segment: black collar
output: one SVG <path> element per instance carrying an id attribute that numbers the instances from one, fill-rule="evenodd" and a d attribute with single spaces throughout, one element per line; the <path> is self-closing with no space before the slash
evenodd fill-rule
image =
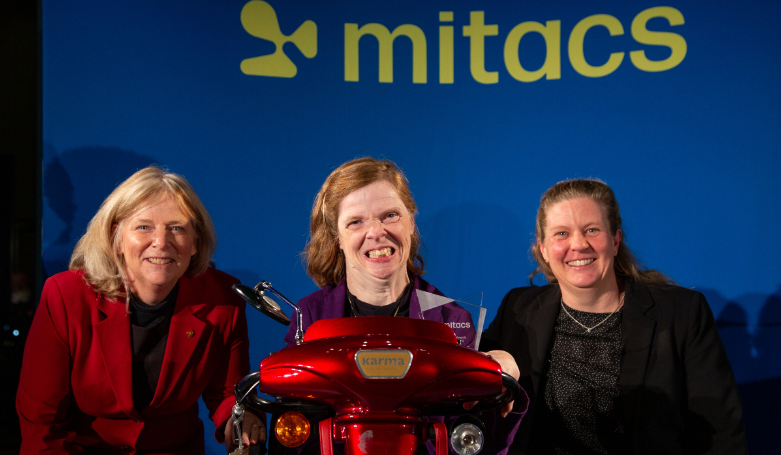
<path id="1" fill-rule="evenodd" d="M 165 316 L 170 316 L 173 312 L 178 294 L 179 286 L 178 281 L 169 294 L 159 303 L 155 305 L 148 305 L 144 303 L 131 293 L 129 293 L 129 304 L 131 319 L 131 324 L 140 327 L 149 327 L 154 325 L 161 321 Z"/>

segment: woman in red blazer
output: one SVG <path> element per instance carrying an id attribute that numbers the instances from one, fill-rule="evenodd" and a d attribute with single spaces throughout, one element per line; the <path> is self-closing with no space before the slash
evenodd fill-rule
<path id="1" fill-rule="evenodd" d="M 234 402 L 233 385 L 249 372 L 248 340 L 243 301 L 229 291 L 235 279 L 209 266 L 217 242 L 213 225 L 204 205 L 184 178 L 152 167 L 139 171 L 117 187 L 104 202 L 74 250 L 69 271 L 55 275 L 46 282 L 25 349 L 21 378 L 16 400 L 23 436 L 22 453 L 98 453 L 191 454 L 204 453 L 203 425 L 198 416 L 198 399 L 201 395 L 217 428 L 216 439 L 225 439 L 230 451 L 233 439 L 231 411 Z M 246 445 L 265 441 L 265 426 L 257 415 L 246 413 L 242 436 Z"/>

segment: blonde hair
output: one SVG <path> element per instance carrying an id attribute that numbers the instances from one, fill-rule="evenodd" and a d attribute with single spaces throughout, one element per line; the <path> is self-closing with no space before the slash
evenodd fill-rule
<path id="1" fill-rule="evenodd" d="M 529 275 L 530 283 L 538 273 L 543 273 L 549 283 L 558 283 L 549 264 L 545 262 L 540 250 L 539 243 L 544 242 L 548 209 L 561 202 L 572 199 L 583 197 L 587 197 L 604 206 L 612 237 L 616 235 L 622 224 L 619 205 L 611 188 L 605 183 L 597 179 L 574 179 L 560 182 L 552 186 L 542 195 L 536 221 L 536 235 L 537 239 L 532 246 L 532 255 L 539 266 Z M 660 272 L 655 270 L 644 269 L 625 242 L 626 234 L 621 237 L 617 254 L 614 263 L 614 270 L 617 278 L 649 284 L 668 285 L 676 284 L 671 278 Z"/>
<path id="2" fill-rule="evenodd" d="M 75 246 L 69 265 L 70 270 L 84 270 L 85 279 L 96 292 L 116 301 L 127 297 L 125 284 L 124 257 L 117 253 L 122 241 L 122 231 L 123 223 L 145 205 L 167 198 L 177 202 L 182 211 L 187 215 L 194 228 L 197 252 L 191 259 L 186 275 L 190 277 L 199 275 L 207 269 L 216 248 L 216 233 L 210 215 L 194 190 L 184 177 L 166 171 L 157 167 L 151 166 L 138 171 L 115 188 L 105 200 L 89 223 L 86 231 Z"/>
<path id="3" fill-rule="evenodd" d="M 316 197 L 312 209 L 310 221 L 310 239 L 301 256 L 306 265 L 308 274 L 320 288 L 329 283 L 338 284 L 345 275 L 345 258 L 338 244 L 338 228 L 337 223 L 339 206 L 344 198 L 354 191 L 378 181 L 387 181 L 392 185 L 413 219 L 414 230 L 411 234 L 410 256 L 407 262 L 407 271 L 419 275 L 425 274 L 424 261 L 420 253 L 421 240 L 417 226 L 414 222 L 414 217 L 417 213 L 417 207 L 410 191 L 407 179 L 401 170 L 390 160 L 380 160 L 370 157 L 363 157 L 342 164 L 327 177 Z"/>

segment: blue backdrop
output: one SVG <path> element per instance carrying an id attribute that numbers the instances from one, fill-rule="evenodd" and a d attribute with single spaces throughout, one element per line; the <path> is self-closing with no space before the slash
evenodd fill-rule
<path id="1" fill-rule="evenodd" d="M 483 292 L 490 322 L 504 293 L 523 284 L 534 266 L 529 253 L 539 197 L 552 183 L 571 177 L 600 177 L 614 188 L 622 207 L 628 243 L 644 263 L 705 294 L 717 318 L 744 400 L 749 444 L 755 454 L 770 449 L 771 430 L 779 425 L 777 389 L 781 384 L 781 249 L 771 230 L 781 224 L 777 193 L 780 171 L 781 73 L 781 3 L 767 0 L 744 3 L 705 0 L 557 2 L 401 1 L 391 2 L 219 1 L 42 2 L 43 56 L 43 260 L 47 276 L 65 269 L 73 247 L 106 194 L 135 170 L 156 162 L 189 179 L 212 214 L 218 231 L 217 265 L 250 285 L 265 278 L 294 300 L 315 290 L 298 257 L 308 238 L 308 217 L 315 194 L 330 171 L 348 159 L 367 155 L 392 159 L 406 171 L 419 207 L 428 279 L 452 298 Z M 249 311 L 253 366 L 282 344 L 284 328 Z M 207 438 L 207 451 L 222 453 L 223 449 Z"/>

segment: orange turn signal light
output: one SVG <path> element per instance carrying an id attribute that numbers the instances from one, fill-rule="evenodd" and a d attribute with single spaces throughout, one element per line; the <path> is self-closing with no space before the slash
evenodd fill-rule
<path id="1" fill-rule="evenodd" d="M 306 441 L 310 433 L 310 424 L 305 416 L 297 412 L 287 412 L 278 418 L 275 427 L 275 433 L 278 440 L 282 445 L 289 448 L 298 447 Z"/>

